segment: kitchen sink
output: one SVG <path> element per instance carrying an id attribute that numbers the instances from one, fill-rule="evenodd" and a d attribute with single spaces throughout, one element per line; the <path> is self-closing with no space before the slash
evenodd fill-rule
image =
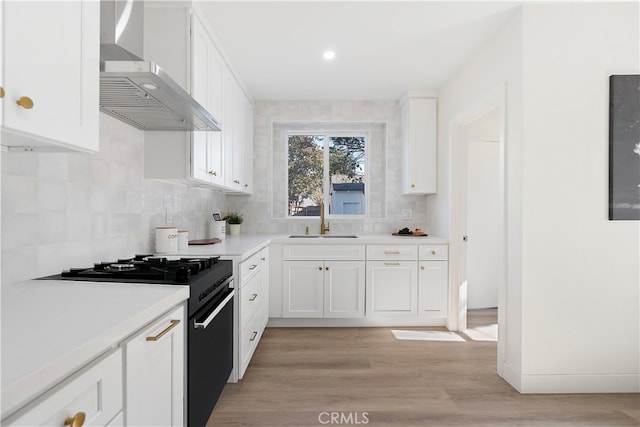
<path id="1" fill-rule="evenodd" d="M 290 235 L 289 238 L 358 238 L 358 236 L 354 235 Z"/>

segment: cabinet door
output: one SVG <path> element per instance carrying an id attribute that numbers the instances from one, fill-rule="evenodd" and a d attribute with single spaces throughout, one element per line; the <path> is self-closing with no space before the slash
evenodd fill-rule
<path id="1" fill-rule="evenodd" d="M 417 263 L 413 261 L 368 261 L 366 274 L 367 316 L 382 316 L 387 317 L 396 316 L 400 317 L 415 316 L 417 312 Z"/>
<path id="2" fill-rule="evenodd" d="M 73 417 L 80 412 L 85 413 L 85 426 L 106 426 L 121 412 L 123 404 L 122 363 L 122 353 L 119 349 L 87 367 L 83 368 L 76 374 L 32 403 L 23 411 L 17 417 L 3 420 L 3 425 L 12 426 L 64 426 L 67 418 Z"/>
<path id="3" fill-rule="evenodd" d="M 357 317 L 364 317 L 365 309 L 365 263 L 362 261 L 325 261 L 324 266 L 325 270 L 324 281 L 324 317 L 352 318 Z"/>
<path id="4" fill-rule="evenodd" d="M 192 86 L 191 90 L 192 96 L 216 118 L 220 119 L 222 112 L 222 61 L 216 48 L 197 16 L 193 15 L 191 36 L 192 50 Z M 222 136 L 220 132 L 198 132 L 192 132 L 192 178 L 208 183 L 220 185 L 224 184 L 223 169 L 223 153 Z"/>
<path id="5" fill-rule="evenodd" d="M 185 327 L 184 308 L 181 306 L 155 322 L 125 344 L 126 373 L 125 378 L 126 398 L 125 413 L 126 425 L 147 426 L 182 426 L 184 422 L 184 409 L 183 405 L 184 393 L 184 375 Z"/>
<path id="6" fill-rule="evenodd" d="M 324 270 L 324 264 L 320 261 L 284 261 L 283 266 L 283 317 L 295 318 L 310 317 L 323 317 L 323 302 L 324 288 L 323 284 Z"/>
<path id="7" fill-rule="evenodd" d="M 3 57 L 4 71 L 4 82 L 2 144 L 12 146 L 44 146 L 51 145 L 68 149 L 94 152 L 98 150 L 99 134 L 99 2 L 86 0 L 82 1 L 56 2 L 3 1 L 4 13 L 2 24 L 4 41 Z M 30 109 L 25 98 L 29 98 L 33 104 Z M 16 104 L 21 98 L 23 107 Z"/>
<path id="8" fill-rule="evenodd" d="M 410 97 L 403 104 L 401 108 L 401 121 L 404 164 L 403 173 L 403 194 L 436 194 L 437 164 L 437 99 L 429 97 Z"/>
<path id="9" fill-rule="evenodd" d="M 418 307 L 420 316 L 429 317 L 447 317 L 448 295 L 448 261 L 419 261 L 419 290 L 418 288 L 419 301 Z"/>
<path id="10" fill-rule="evenodd" d="M 243 113 L 243 131 L 244 135 L 243 140 L 242 182 L 242 191 L 248 194 L 252 194 L 253 190 L 253 108 L 249 99 L 245 96 L 243 96 L 243 102 L 244 106 Z"/>

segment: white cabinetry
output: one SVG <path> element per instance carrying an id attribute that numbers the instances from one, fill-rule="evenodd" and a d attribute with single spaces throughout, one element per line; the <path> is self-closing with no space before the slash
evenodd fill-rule
<path id="1" fill-rule="evenodd" d="M 222 110 L 223 98 L 222 93 L 223 71 L 226 66 L 197 15 L 193 14 L 191 28 L 192 70 L 192 96 L 212 114 L 217 120 L 223 120 Z M 193 179 L 216 185 L 224 185 L 224 171 L 223 167 L 224 159 L 223 141 L 221 132 L 192 132 L 192 138 L 191 171 Z"/>
<path id="2" fill-rule="evenodd" d="M 347 246 L 319 245 L 297 246 L 289 245 L 284 247 L 283 280 L 283 317 L 298 318 L 354 318 L 365 317 L 365 275 L 364 246 L 351 245 Z M 345 255 L 340 259 L 340 254 Z"/>
<path id="3" fill-rule="evenodd" d="M 69 378 L 31 403 L 9 419 L 3 421 L 3 425 L 10 426 L 63 426 L 69 424 L 68 419 L 85 417 L 84 426 L 93 426 L 122 425 L 121 412 L 123 408 L 123 366 L 122 351 L 117 349 L 95 362 L 91 363 Z"/>
<path id="4" fill-rule="evenodd" d="M 366 277 L 367 289 L 367 315 L 371 317 L 402 317 L 415 316 L 417 312 L 417 299 L 418 295 L 417 276 L 417 245 L 374 245 L 367 247 L 367 273 Z"/>
<path id="5" fill-rule="evenodd" d="M 420 316 L 429 317 L 445 318 L 447 316 L 448 296 L 448 255 L 447 246 L 441 245 L 421 245 L 419 248 L 419 265 L 418 280 L 419 292 L 418 312 Z"/>
<path id="6" fill-rule="evenodd" d="M 126 399 L 125 414 L 126 425 L 137 426 L 182 426 L 184 422 L 184 410 L 183 405 L 185 328 L 183 307 L 179 307 L 156 321 L 129 340 L 124 344 L 126 373 L 125 378 Z"/>
<path id="7" fill-rule="evenodd" d="M 0 83 L 4 93 L 0 121 L 2 125 L 1 144 L 11 150 L 74 151 L 97 152 L 99 147 L 99 2 L 84 0 L 68 2 L 3 1 L 0 5 L 3 9 L 1 30 L 3 39 L 2 60 L 4 65 Z"/>
<path id="8" fill-rule="evenodd" d="M 437 99 L 435 94 L 413 91 L 401 98 L 401 137 L 403 149 L 402 194 L 432 194 L 437 192 Z"/>
<path id="9" fill-rule="evenodd" d="M 239 340 L 239 369 L 238 378 L 242 378 L 246 370 L 265 329 L 268 319 L 268 303 L 269 251 L 266 247 L 239 264 L 239 290 L 238 294 L 239 304 Z"/>
<path id="10" fill-rule="evenodd" d="M 222 132 L 171 132 L 145 131 L 145 177 L 189 185 L 215 186 L 224 190 L 247 195 L 252 191 L 252 158 L 246 159 L 252 153 L 253 114 L 252 103 L 227 65 L 203 21 L 199 17 L 198 10 L 182 3 L 160 2 L 145 6 L 145 58 L 156 62 L 217 119 L 221 122 Z"/>

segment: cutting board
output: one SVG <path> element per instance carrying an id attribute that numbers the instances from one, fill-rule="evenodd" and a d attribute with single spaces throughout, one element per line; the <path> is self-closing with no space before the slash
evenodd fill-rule
<path id="1" fill-rule="evenodd" d="M 400 236 L 417 237 L 427 237 L 428 235 L 427 233 L 421 234 L 416 234 L 412 233 L 408 234 L 392 233 L 393 236 Z"/>
<path id="2" fill-rule="evenodd" d="M 214 238 L 210 239 L 191 240 L 187 243 L 190 245 L 210 245 L 221 242 L 221 239 L 217 238 Z"/>

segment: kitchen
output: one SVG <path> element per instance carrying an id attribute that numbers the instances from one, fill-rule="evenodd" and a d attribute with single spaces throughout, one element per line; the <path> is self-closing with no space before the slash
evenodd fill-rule
<path id="1" fill-rule="evenodd" d="M 342 121 L 388 123 L 386 172 L 387 192 L 379 200 L 385 205 L 384 216 L 363 221 L 330 218 L 331 233 L 366 235 L 388 234 L 402 227 L 421 228 L 450 240 L 450 259 L 455 259 L 458 234 L 452 217 L 453 187 L 450 122 L 506 82 L 506 156 L 507 268 L 502 305 L 505 328 L 503 377 L 521 392 L 638 392 L 638 222 L 609 222 L 606 218 L 606 179 L 607 81 L 609 74 L 637 74 L 637 4 L 618 5 L 570 5 L 526 6 L 513 12 L 497 33 L 438 87 L 438 193 L 427 196 L 400 196 L 399 95 L 381 100 L 311 101 L 254 97 L 253 195 L 241 196 L 145 179 L 148 134 L 94 111 L 97 153 L 2 152 L 2 272 L 3 294 L 5 284 L 58 273 L 64 269 L 154 250 L 154 227 L 166 224 L 168 216 L 196 238 L 206 237 L 210 213 L 224 210 L 244 212 L 243 234 L 304 234 L 306 225 L 316 234 L 320 219 L 290 220 L 275 214 L 272 202 L 284 194 L 274 182 L 272 164 L 277 152 L 271 147 L 271 121 Z M 8 43 L 18 21 L 5 18 L 4 55 L 11 54 Z M 57 28 L 45 15 L 36 26 L 56 35 Z M 221 42 L 232 64 L 234 47 Z M 571 174 L 544 173 L 550 169 L 571 170 Z M 402 210 L 411 210 L 411 219 L 401 220 Z M 568 25 L 577 37 L 563 38 Z M 547 353 L 550 347 L 558 348 L 563 357 Z M 584 26 L 570 24 L 580 14 Z M 572 51 L 573 62 L 565 59 L 563 51 Z M 35 47 L 42 43 L 42 32 L 33 41 Z M 586 265 L 598 265 L 597 271 L 585 271 Z M 562 66 L 544 67 L 563 58 Z M 65 85 L 73 87 L 73 76 L 68 76 Z M 9 69 L 4 70 L 3 82 L 9 80 Z M 450 271 L 453 290 L 456 271 Z M 59 113 L 54 120 L 70 120 Z M 557 111 L 573 120 L 558 118 Z M 406 90 L 425 87 L 411 84 Z M 618 46 L 617 40 L 630 40 Z"/>

